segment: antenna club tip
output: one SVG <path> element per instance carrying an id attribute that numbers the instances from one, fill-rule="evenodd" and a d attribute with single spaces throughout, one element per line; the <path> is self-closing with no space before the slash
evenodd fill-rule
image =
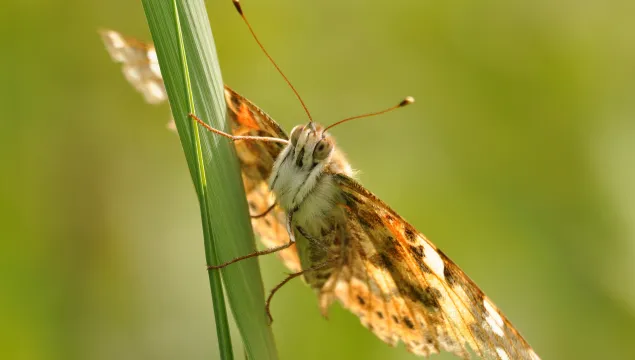
<path id="1" fill-rule="evenodd" d="M 243 14 L 242 8 L 240 4 L 239 0 L 232 0 L 232 2 L 239 14 L 242 16 Z"/>
<path id="2" fill-rule="evenodd" d="M 411 96 L 407 96 L 399 105 L 399 107 L 402 107 L 411 104 L 415 102 L 415 99 Z"/>

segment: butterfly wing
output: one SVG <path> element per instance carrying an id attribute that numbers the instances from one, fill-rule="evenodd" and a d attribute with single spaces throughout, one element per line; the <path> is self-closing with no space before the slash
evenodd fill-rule
<path id="1" fill-rule="evenodd" d="M 146 101 L 153 104 L 160 103 L 168 99 L 159 67 L 156 51 L 152 44 L 147 44 L 131 38 L 126 38 L 119 33 L 111 30 L 104 30 L 100 32 L 107 50 L 114 61 L 122 64 L 122 71 L 127 80 L 140 92 L 144 95 Z"/>
<path id="2" fill-rule="evenodd" d="M 251 214 L 262 214 L 275 202 L 275 198 L 272 194 L 267 183 L 276 158 L 283 149 L 284 144 L 271 142 L 255 141 L 236 141 L 235 145 L 241 168 L 243 182 Z M 248 100 L 229 88 L 225 86 L 225 94 L 230 122 L 231 130 L 234 135 L 262 136 L 288 139 L 288 137 L 275 121 L 259 108 Z M 277 205 L 264 216 L 252 218 L 252 225 L 255 232 L 266 247 L 271 248 L 285 244 L 290 241 L 286 228 L 286 217 L 284 211 Z M 287 267 L 294 272 L 302 270 L 295 245 L 276 253 Z"/>
<path id="3" fill-rule="evenodd" d="M 394 346 L 400 339 L 412 353 L 426 356 L 443 350 L 451 352 L 463 358 L 469 358 L 468 345 L 479 357 L 502 360 L 517 359 L 538 360 L 539 358 L 519 333 L 507 319 L 466 274 L 443 253 L 384 203 L 354 180 L 344 175 L 334 175 L 343 197 L 347 231 L 347 237 L 343 241 L 338 265 L 320 291 L 320 304 L 324 313 L 332 301 L 336 299 L 358 316 L 363 324 L 384 341 Z"/>
<path id="4" fill-rule="evenodd" d="M 135 39 L 124 37 L 120 33 L 110 30 L 103 30 L 101 34 L 107 49 L 114 61 L 121 63 L 123 72 L 127 80 L 151 103 L 159 103 L 167 99 L 167 95 L 159 67 L 154 45 L 144 43 Z M 268 188 L 267 181 L 275 159 L 282 149 L 284 144 L 258 141 L 238 141 L 235 145 L 241 168 L 243 182 L 251 214 L 262 214 L 276 201 Z M 225 95 L 231 132 L 235 135 L 248 135 L 287 138 L 285 133 L 273 119 L 251 102 L 228 87 L 225 87 Z M 284 212 L 277 206 L 264 216 L 252 219 L 252 227 L 266 247 L 275 247 L 288 243 L 289 239 L 286 229 Z M 291 271 L 299 271 L 301 267 L 296 248 L 293 246 L 277 253 Z"/>

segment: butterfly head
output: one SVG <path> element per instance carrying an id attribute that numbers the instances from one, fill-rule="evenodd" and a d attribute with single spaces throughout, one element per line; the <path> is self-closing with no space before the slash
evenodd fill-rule
<path id="1" fill-rule="evenodd" d="M 294 127 L 290 135 L 289 141 L 274 163 L 270 177 L 269 184 L 280 206 L 287 211 L 295 211 L 310 197 L 309 206 L 302 207 L 308 212 L 300 217 L 310 214 L 326 213 L 333 202 L 331 198 L 335 192 L 331 181 L 326 180 L 324 176 L 324 170 L 331 167 L 335 145 L 333 138 L 321 126 L 311 122 L 311 123 Z"/>
<path id="2" fill-rule="evenodd" d="M 293 148 L 294 159 L 297 166 L 303 168 L 312 169 L 318 164 L 324 162 L 328 162 L 334 149 L 334 141 L 330 135 L 326 132 L 323 126 L 311 122 L 306 125 L 299 125 L 293 128 L 291 132 L 289 146 Z"/>

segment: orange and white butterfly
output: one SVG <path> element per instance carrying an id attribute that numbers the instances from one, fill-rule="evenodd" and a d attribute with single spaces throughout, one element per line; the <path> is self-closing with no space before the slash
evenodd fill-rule
<path id="1" fill-rule="evenodd" d="M 352 168 L 323 127 L 312 122 L 294 127 L 289 137 L 272 118 L 252 103 L 228 87 L 224 87 L 232 135 L 278 138 L 279 142 L 263 141 L 234 141 L 241 166 L 244 185 L 250 210 L 260 216 L 252 216 L 253 229 L 267 247 L 276 249 L 284 264 L 294 272 L 302 273 L 307 283 L 318 293 L 320 309 L 325 315 L 332 301 L 337 300 L 361 319 L 362 324 L 391 346 L 403 341 L 408 350 L 418 355 L 427 356 L 445 350 L 465 359 L 469 358 L 469 347 L 481 358 L 504 360 L 515 359 L 539 360 L 538 356 L 509 321 L 467 275 L 442 252 L 387 205 L 354 180 Z M 108 30 L 101 33 L 110 54 L 115 61 L 122 63 L 125 76 L 152 104 L 167 99 L 154 46 L 125 37 L 114 31 Z M 272 207 L 270 198 L 277 199 Z"/>

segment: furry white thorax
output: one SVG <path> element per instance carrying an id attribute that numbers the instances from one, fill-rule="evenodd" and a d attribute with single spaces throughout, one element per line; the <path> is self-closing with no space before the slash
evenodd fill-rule
<path id="1" fill-rule="evenodd" d="M 331 159 L 333 152 L 333 144 L 328 135 L 311 125 L 295 127 L 291 134 L 291 140 L 277 158 L 274 164 L 269 182 L 270 187 L 275 195 L 279 205 L 288 213 L 293 211 L 293 222 L 306 230 L 311 234 L 319 235 L 321 230 L 329 226 L 331 218 L 335 215 L 339 192 L 330 174 L 324 172 Z M 300 133 L 293 136 L 296 131 Z"/>

